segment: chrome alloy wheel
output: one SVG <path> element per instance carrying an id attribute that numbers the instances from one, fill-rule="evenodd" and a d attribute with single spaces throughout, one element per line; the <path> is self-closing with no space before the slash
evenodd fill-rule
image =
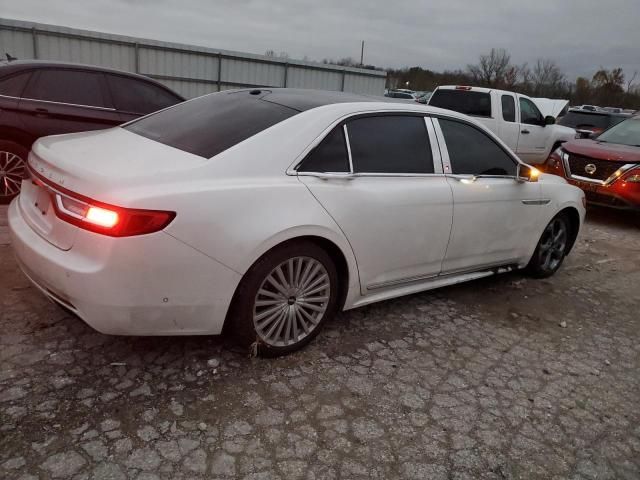
<path id="1" fill-rule="evenodd" d="M 552 271 L 558 267 L 564 256 L 567 244 L 568 234 L 566 223 L 560 218 L 554 218 L 548 225 L 543 233 L 539 247 L 539 253 L 540 267 L 545 270 Z"/>
<path id="2" fill-rule="evenodd" d="M 21 183 L 24 177 L 25 169 L 25 163 L 23 159 L 14 153 L 6 151 L 0 151 L 0 196 L 5 196 L 7 197 L 16 195 L 20 192 Z"/>
<path id="3" fill-rule="evenodd" d="M 253 311 L 253 321 L 255 330 L 261 341 L 271 346 L 288 346 L 299 342 L 312 333 L 322 320 L 330 301 L 331 283 L 327 270 L 321 262 L 311 257 L 298 256 L 288 259 L 273 269 L 263 281 L 255 297 Z"/>

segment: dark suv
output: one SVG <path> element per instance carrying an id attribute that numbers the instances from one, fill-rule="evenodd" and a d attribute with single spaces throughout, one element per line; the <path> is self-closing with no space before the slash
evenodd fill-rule
<path id="1" fill-rule="evenodd" d="M 558 119 L 557 123 L 575 129 L 586 136 L 587 134 L 596 135 L 613 126 L 629 118 L 629 114 L 607 112 L 603 110 L 593 111 L 578 109 L 569 109 L 566 115 Z"/>
<path id="2" fill-rule="evenodd" d="M 33 142 L 43 136 L 108 128 L 184 101 L 182 97 L 161 84 L 144 76 L 92 66 L 38 61 L 15 61 L 0 65 L 0 203 L 6 203 L 19 192 L 27 156 Z"/>

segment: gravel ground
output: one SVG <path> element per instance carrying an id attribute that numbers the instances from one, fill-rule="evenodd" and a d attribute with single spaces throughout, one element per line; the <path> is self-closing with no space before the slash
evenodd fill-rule
<path id="1" fill-rule="evenodd" d="M 429 479 L 574 479 L 640 478 L 640 233 L 638 220 L 617 212 L 593 209 L 575 250 L 556 277 L 542 282 L 511 274 L 394 300 L 342 314 L 306 350 L 285 358 L 272 360 L 250 359 L 219 338 L 130 338 L 102 336 L 44 299 L 18 271 L 6 233 L 4 208 L 0 218 L 0 304 L 0 479 L 193 479 L 206 478 L 289 479 L 402 478 Z"/>

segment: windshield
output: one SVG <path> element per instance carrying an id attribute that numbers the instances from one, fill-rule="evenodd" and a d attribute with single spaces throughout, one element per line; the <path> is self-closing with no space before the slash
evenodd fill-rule
<path id="1" fill-rule="evenodd" d="M 203 96 L 157 113 L 125 125 L 126 129 L 153 140 L 205 158 L 210 158 L 262 131 L 300 112 L 278 104 L 263 100 L 263 95 L 254 95 L 245 90 L 241 91 L 222 92 Z"/>
<path id="2" fill-rule="evenodd" d="M 640 117 L 633 117 L 635 118 L 628 119 L 624 121 L 604 132 L 597 138 L 598 141 L 632 146 L 640 146 Z"/>

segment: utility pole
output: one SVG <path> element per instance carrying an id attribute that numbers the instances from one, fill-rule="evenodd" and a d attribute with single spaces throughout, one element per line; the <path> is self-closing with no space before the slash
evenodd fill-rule
<path id="1" fill-rule="evenodd" d="M 362 40 L 361 47 L 361 51 L 360 66 L 363 66 L 363 62 L 364 48 L 364 40 Z"/>

